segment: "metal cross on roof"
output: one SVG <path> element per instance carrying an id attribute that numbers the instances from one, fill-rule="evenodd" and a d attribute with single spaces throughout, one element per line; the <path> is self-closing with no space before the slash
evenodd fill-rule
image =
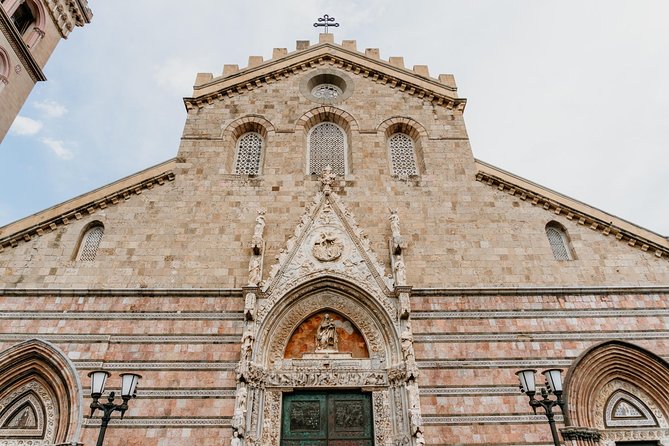
<path id="1" fill-rule="evenodd" d="M 318 18 L 318 23 L 314 23 L 313 26 L 316 27 L 325 27 L 325 34 L 328 34 L 328 27 L 339 27 L 339 23 L 329 23 L 335 21 L 335 17 L 331 17 L 327 14 L 325 14 L 322 18 Z"/>

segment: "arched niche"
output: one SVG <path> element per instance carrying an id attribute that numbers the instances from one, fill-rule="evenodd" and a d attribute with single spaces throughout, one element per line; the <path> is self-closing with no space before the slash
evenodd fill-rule
<path id="1" fill-rule="evenodd" d="M 253 361 L 271 369 L 280 363 L 291 335 L 306 318 L 319 312 L 334 312 L 346 318 L 359 330 L 369 350 L 369 357 L 380 367 L 389 367 L 401 362 L 401 348 L 398 331 L 393 318 L 383 306 L 378 303 L 379 299 L 375 299 L 359 287 L 340 278 L 327 276 L 318 278 L 298 286 L 276 302 L 263 319 L 259 328 Z"/>
<path id="2" fill-rule="evenodd" d="M 669 411 L 669 394 L 663 391 L 669 384 L 669 364 L 657 355 L 643 348 L 633 344 L 616 340 L 595 345 L 581 354 L 570 368 L 566 376 L 564 384 L 568 406 L 567 433 L 582 430 L 595 433 L 593 437 L 601 437 L 599 445 L 612 446 L 617 442 L 642 439 L 651 441 L 663 439 L 663 433 L 668 428 L 667 415 Z M 578 442 L 574 444 L 592 444 Z"/>
<path id="3" fill-rule="evenodd" d="M 0 441 L 29 440 L 36 446 L 74 442 L 78 442 L 83 418 L 83 400 L 81 384 L 73 364 L 60 350 L 48 342 L 37 339 L 32 339 L 14 346 L 0 353 L 0 405 L 3 409 L 0 413 Z"/>

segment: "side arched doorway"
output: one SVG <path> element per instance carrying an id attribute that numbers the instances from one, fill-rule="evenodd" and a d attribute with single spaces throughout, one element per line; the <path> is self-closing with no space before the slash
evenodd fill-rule
<path id="1" fill-rule="evenodd" d="M 81 385 L 74 366 L 60 350 L 48 342 L 37 339 L 32 339 L 14 346 L 0 353 L 0 444 L 9 446 L 29 444 L 36 446 L 70 443 L 77 443 L 79 436 L 83 417 L 82 408 L 83 403 Z"/>
<path id="2" fill-rule="evenodd" d="M 385 296 L 373 296 L 348 281 L 334 277 L 322 277 L 305 283 L 266 305 L 252 324 L 247 324 L 238 371 L 238 390 L 233 425 L 244 439 L 244 445 L 261 444 L 265 446 L 293 445 L 305 441 L 315 445 L 335 444 L 339 441 L 362 446 L 398 444 L 414 445 L 412 436 L 421 423 L 416 380 L 417 374 L 410 338 L 402 333 L 410 329 L 408 321 L 401 321 L 380 300 Z"/>
<path id="3" fill-rule="evenodd" d="M 639 346 L 621 341 L 609 341 L 591 347 L 578 357 L 567 373 L 565 384 L 568 407 L 568 412 L 562 434 L 567 443 L 574 446 L 657 446 L 669 444 L 669 395 L 666 391 L 669 385 L 669 364 L 658 356 Z"/>

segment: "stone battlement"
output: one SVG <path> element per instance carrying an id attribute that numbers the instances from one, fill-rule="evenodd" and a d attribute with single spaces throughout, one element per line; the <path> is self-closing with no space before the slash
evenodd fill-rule
<path id="1" fill-rule="evenodd" d="M 287 56 L 295 54 L 320 45 L 332 45 L 346 51 L 355 53 L 378 62 L 386 63 L 392 67 L 438 82 L 448 87 L 455 92 L 457 88 L 453 74 L 441 74 L 436 78 L 430 76 L 428 65 L 414 65 L 412 69 L 406 68 L 404 64 L 404 58 L 399 56 L 392 56 L 387 60 L 381 59 L 379 48 L 366 48 L 364 52 L 358 51 L 356 40 L 343 40 L 340 45 L 334 42 L 334 34 L 329 34 L 321 33 L 319 37 L 319 42 L 313 44 L 308 40 L 296 40 L 296 51 L 290 52 L 285 48 L 273 48 L 272 59 L 264 60 L 262 56 L 249 56 L 247 66 L 241 68 L 236 64 L 225 64 L 221 76 L 214 77 L 214 73 L 198 73 L 195 82 L 196 87 L 204 85 L 214 81 L 230 77 L 270 62 L 274 62 Z"/>

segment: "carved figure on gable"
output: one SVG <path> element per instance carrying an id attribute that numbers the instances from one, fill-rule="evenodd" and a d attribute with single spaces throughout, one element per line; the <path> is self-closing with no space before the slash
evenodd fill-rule
<path id="1" fill-rule="evenodd" d="M 255 220 L 255 225 L 251 243 L 251 247 L 254 255 L 260 255 L 262 252 L 263 240 L 263 236 L 265 225 L 265 218 L 264 216 L 266 211 L 263 209 L 259 209 L 258 214 Z"/>
<path id="2" fill-rule="evenodd" d="M 396 210 L 390 208 L 390 215 L 389 217 L 392 237 L 391 238 L 392 253 L 396 255 L 400 255 L 403 249 L 406 249 L 407 243 L 401 235 L 400 228 L 400 220 Z"/>
<path id="3" fill-rule="evenodd" d="M 344 245 L 337 235 L 327 232 L 320 232 L 320 238 L 314 244 L 312 251 L 313 255 L 319 260 L 324 261 L 332 261 L 338 259 L 341 255 L 343 251 Z"/>
<path id="4" fill-rule="evenodd" d="M 336 175 L 332 173 L 332 167 L 328 164 L 323 170 L 321 175 L 320 180 L 322 184 L 322 190 L 327 196 L 332 190 L 331 186 L 336 181 Z"/>
<path id="5" fill-rule="evenodd" d="M 326 313 L 317 331 L 316 338 L 316 351 L 338 351 L 338 338 L 335 324 L 330 315 Z"/>
<path id="6" fill-rule="evenodd" d="M 249 286 L 258 286 L 261 279 L 262 257 L 258 255 L 254 255 L 251 259 L 249 265 Z"/>
<path id="7" fill-rule="evenodd" d="M 399 238 L 401 237 L 400 228 L 400 220 L 398 214 L 397 215 L 397 210 L 391 209 L 390 212 L 389 221 L 390 219 L 391 230 L 393 238 Z"/>

